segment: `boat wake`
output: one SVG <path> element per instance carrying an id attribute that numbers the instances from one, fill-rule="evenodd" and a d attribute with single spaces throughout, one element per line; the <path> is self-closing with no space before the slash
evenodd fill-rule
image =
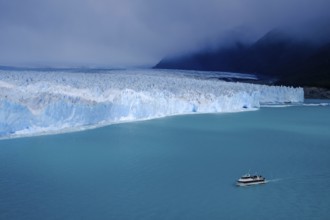
<path id="1" fill-rule="evenodd" d="M 280 178 L 276 178 L 278 179 L 268 179 L 267 181 L 267 178 L 265 182 L 267 183 L 276 182 L 278 182 L 284 180 Z"/>

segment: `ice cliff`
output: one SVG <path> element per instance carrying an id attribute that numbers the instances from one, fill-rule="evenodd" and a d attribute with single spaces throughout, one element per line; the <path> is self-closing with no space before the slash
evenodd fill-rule
<path id="1" fill-rule="evenodd" d="M 174 70 L 167 71 L 147 70 L 119 70 L 91 73 L 63 71 L 12 71 L 0 70 L 0 137 L 11 135 L 29 134 L 60 131 L 64 129 L 73 129 L 85 126 L 95 126 L 129 121 L 142 120 L 180 114 L 199 113 L 234 112 L 258 109 L 262 104 L 296 102 L 303 102 L 303 89 L 242 83 L 236 83 L 192 77 L 187 76 Z"/>

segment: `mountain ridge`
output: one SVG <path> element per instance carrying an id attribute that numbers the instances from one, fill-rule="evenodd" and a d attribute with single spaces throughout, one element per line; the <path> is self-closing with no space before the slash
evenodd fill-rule
<path id="1" fill-rule="evenodd" d="M 192 54 L 175 58 L 168 57 L 161 60 L 154 68 L 163 69 L 181 69 L 194 70 L 217 71 L 237 72 L 242 73 L 252 73 L 277 79 L 276 84 L 280 84 L 296 86 L 310 86 L 326 88 L 330 89 L 330 43 L 325 43 L 321 45 L 317 45 L 309 42 L 295 39 L 278 31 L 274 30 L 269 32 L 252 44 L 248 45 L 239 42 L 229 47 L 225 47 L 210 51 L 205 50 Z"/>

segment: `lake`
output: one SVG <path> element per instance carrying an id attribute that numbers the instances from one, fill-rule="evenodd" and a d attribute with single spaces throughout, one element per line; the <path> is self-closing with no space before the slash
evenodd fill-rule
<path id="1" fill-rule="evenodd" d="M 62 134 L 0 140 L 0 219 L 182 219 L 328 219 L 330 214 L 330 106 L 292 106 L 277 108 L 263 108 L 259 110 L 239 113 L 201 114 L 177 116 L 145 121 L 117 124 L 95 129 Z M 237 187 L 234 182 L 242 175 L 249 172 L 263 175 L 268 180 L 267 184 L 245 187 Z"/>

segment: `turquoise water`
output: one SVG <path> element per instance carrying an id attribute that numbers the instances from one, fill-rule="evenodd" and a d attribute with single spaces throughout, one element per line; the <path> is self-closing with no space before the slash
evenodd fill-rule
<path id="1" fill-rule="evenodd" d="M 330 219 L 330 107 L 308 106 L 282 108 L 264 108 L 258 111 L 239 113 L 177 116 L 154 120 L 114 125 L 86 131 L 56 135 L 0 140 L 0 219 L 158 219 Z M 265 176 L 270 181 L 264 185 L 245 187 L 235 187 L 235 180 L 249 170 Z"/>

